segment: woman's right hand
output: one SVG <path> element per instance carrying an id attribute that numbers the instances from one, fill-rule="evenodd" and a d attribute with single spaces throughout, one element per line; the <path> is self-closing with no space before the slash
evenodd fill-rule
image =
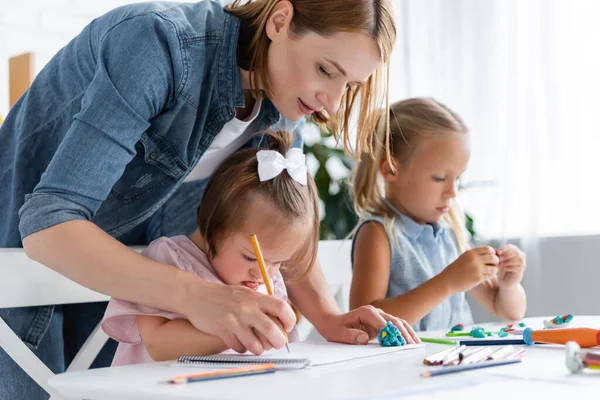
<path id="1" fill-rule="evenodd" d="M 454 262 L 445 269 L 442 274 L 453 293 L 465 292 L 480 284 L 482 282 L 490 279 L 497 273 L 499 261 L 494 249 L 488 246 L 484 246 L 471 249 L 465 252 Z"/>
<path id="2" fill-rule="evenodd" d="M 285 346 L 287 340 L 283 333 L 281 326 L 275 321 L 279 320 L 286 331 L 291 331 L 296 323 L 296 317 L 288 303 L 273 296 L 266 295 L 241 286 L 224 285 L 206 282 L 199 279 L 195 279 L 188 289 L 184 304 L 186 304 L 185 317 L 200 331 L 219 337 L 232 349 L 241 353 L 249 351 L 257 355 L 271 348 L 280 348 Z"/>

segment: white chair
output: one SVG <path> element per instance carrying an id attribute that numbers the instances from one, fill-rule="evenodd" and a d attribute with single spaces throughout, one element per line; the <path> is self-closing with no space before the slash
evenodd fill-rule
<path id="1" fill-rule="evenodd" d="M 2 278 L 0 282 L 0 308 L 24 307 L 57 304 L 68 304 L 107 301 L 108 297 L 86 288 L 42 265 L 28 258 L 22 249 L 0 249 L 0 260 Z M 51 395 L 51 400 L 58 400 L 63 399 L 55 394 L 47 382 L 54 374 L 20 339 L 0 317 L 0 347 L 38 384 Z M 68 367 L 67 371 L 87 370 L 108 339 L 98 325 Z"/>
<path id="2" fill-rule="evenodd" d="M 0 249 L 0 264 L 2 268 L 2 279 L 0 283 L 0 308 L 24 307 L 57 304 L 70 304 L 107 301 L 108 297 L 86 288 L 42 265 L 28 258 L 22 249 Z M 339 306 L 342 311 L 348 311 L 349 288 L 351 280 L 350 241 L 320 241 L 318 251 L 318 256 L 326 278 Z M 0 347 L 38 384 L 52 396 L 50 400 L 62 400 L 52 390 L 47 383 L 54 374 L 20 339 L 0 317 Z M 107 337 L 101 329 L 99 324 L 87 340 L 67 369 L 68 372 L 88 369 L 95 358 L 106 342 Z M 298 330 L 301 339 L 312 338 L 319 335 L 304 317 L 299 323 Z M 138 252 L 142 248 L 133 248 Z"/>
<path id="3" fill-rule="evenodd" d="M 342 312 L 347 312 L 349 309 L 349 295 L 352 276 L 351 257 L 351 241 L 347 240 L 330 240 L 319 242 L 318 255 L 319 260 L 330 289 L 334 296 L 338 305 Z M 300 340 L 312 339 L 317 339 L 321 337 L 316 330 L 306 318 L 302 318 L 299 322 L 297 328 Z"/>

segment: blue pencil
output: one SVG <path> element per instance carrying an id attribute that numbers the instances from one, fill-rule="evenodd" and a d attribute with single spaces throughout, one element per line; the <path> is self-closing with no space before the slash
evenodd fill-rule
<path id="1" fill-rule="evenodd" d="M 515 363 L 520 363 L 522 359 L 519 358 L 515 359 L 508 359 L 496 361 L 487 361 L 459 366 L 453 367 L 443 367 L 437 370 L 431 371 L 426 371 L 421 374 L 422 377 L 428 377 L 459 372 L 475 369 L 485 368 L 504 365 Z"/>
<path id="2" fill-rule="evenodd" d="M 473 346 L 494 346 L 517 345 L 525 345 L 524 339 L 509 339 L 487 340 L 483 339 L 479 340 L 477 339 L 475 340 L 460 340 L 460 345 Z"/>

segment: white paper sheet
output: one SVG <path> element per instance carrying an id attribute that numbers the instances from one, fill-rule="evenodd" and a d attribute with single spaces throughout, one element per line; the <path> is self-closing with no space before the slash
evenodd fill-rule
<path id="1" fill-rule="evenodd" d="M 365 345 L 352 345 L 318 341 L 307 341 L 303 342 L 294 342 L 289 344 L 290 350 L 289 354 L 285 347 L 281 349 L 268 351 L 259 356 L 262 358 L 282 358 L 287 359 L 308 358 L 311 362 L 310 367 L 339 363 L 354 360 L 391 354 L 396 352 L 422 348 L 425 344 L 419 344 L 391 347 L 382 347 L 375 341 Z M 228 351 L 221 354 L 238 354 L 233 351 Z M 241 356 L 253 356 L 250 352 Z"/>

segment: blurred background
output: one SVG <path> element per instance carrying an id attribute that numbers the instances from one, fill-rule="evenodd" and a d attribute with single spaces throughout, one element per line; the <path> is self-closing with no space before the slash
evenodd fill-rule
<path id="1" fill-rule="evenodd" d="M 600 215 L 598 211 L 600 162 L 600 129 L 597 122 L 600 88 L 600 27 L 596 19 L 600 12 L 600 0 L 392 0 L 397 18 L 398 38 L 392 60 L 390 101 L 396 101 L 408 97 L 431 96 L 451 107 L 461 115 L 472 131 L 472 158 L 460 190 L 460 202 L 470 218 L 469 226 L 475 241 L 497 245 L 511 241 L 517 244 L 528 254 L 528 267 L 524 283 L 529 294 L 528 315 L 597 314 L 599 310 L 595 297 L 600 276 L 596 251 L 600 246 Z M 0 10 L 0 117 L 9 111 L 9 58 L 32 52 L 30 70 L 18 72 L 35 76 L 52 56 L 94 18 L 111 9 L 135 1 L 127 0 L 2 0 Z M 321 199 L 322 239 L 346 238 L 356 222 L 349 195 L 349 177 L 353 162 L 336 144 L 329 134 L 309 125 L 305 134 L 305 150 L 309 155 L 309 168 L 317 183 Z M 487 313 L 474 305 L 475 320 L 492 319 Z"/>

